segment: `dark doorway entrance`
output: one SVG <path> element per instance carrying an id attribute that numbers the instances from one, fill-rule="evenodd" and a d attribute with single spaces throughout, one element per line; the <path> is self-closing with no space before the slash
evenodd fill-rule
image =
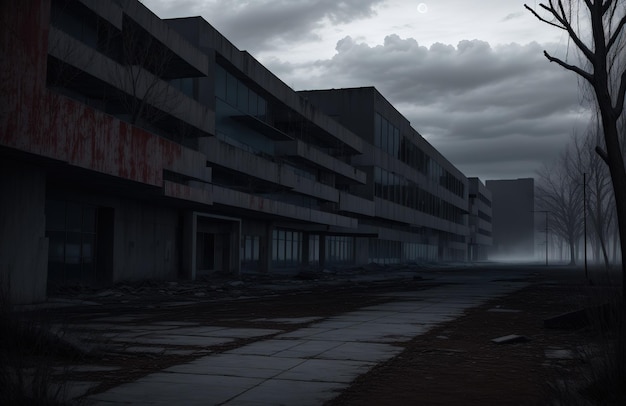
<path id="1" fill-rule="evenodd" d="M 196 259 L 197 269 L 200 271 L 211 271 L 215 269 L 215 239 L 213 233 L 203 232 L 197 232 L 196 239 Z"/>

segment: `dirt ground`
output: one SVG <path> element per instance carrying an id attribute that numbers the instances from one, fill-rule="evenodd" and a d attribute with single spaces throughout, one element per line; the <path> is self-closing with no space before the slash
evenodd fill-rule
<path id="1" fill-rule="evenodd" d="M 368 405 L 530 405 L 623 404 L 624 399 L 611 399 L 612 393 L 581 394 L 604 366 L 601 361 L 591 359 L 590 351 L 594 348 L 602 350 L 606 347 L 606 339 L 595 332 L 593 327 L 554 329 L 544 327 L 544 320 L 560 314 L 601 302 L 615 292 L 606 287 L 593 287 L 576 284 L 561 284 L 556 281 L 536 284 L 510 295 L 469 311 L 462 317 L 439 327 L 412 340 L 400 355 L 376 367 L 367 374 L 359 377 L 350 388 L 325 406 Z M 506 344 L 496 344 L 491 340 L 512 334 L 524 336 L 519 341 Z M 614 387 L 607 392 L 616 392 Z"/>

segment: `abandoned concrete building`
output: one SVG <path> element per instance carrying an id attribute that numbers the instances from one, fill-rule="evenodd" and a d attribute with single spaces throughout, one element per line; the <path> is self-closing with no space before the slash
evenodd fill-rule
<path id="1" fill-rule="evenodd" d="M 16 304 L 44 301 L 48 289 L 65 284 L 105 285 L 131 279 L 193 279 L 216 271 L 236 275 L 243 271 L 276 272 L 286 270 L 379 263 L 464 260 L 481 257 L 470 250 L 470 186 L 468 179 L 430 145 L 374 87 L 295 92 L 245 51 L 239 50 L 201 17 L 162 20 L 136 0 L 43 0 L 1 3 L 0 200 L 0 281 Z"/>
<path id="2" fill-rule="evenodd" d="M 469 184 L 469 223 L 470 231 L 468 245 L 468 258 L 472 261 L 483 261 L 488 259 L 490 250 L 493 245 L 493 229 L 492 220 L 493 216 L 492 201 L 492 193 L 479 178 L 475 177 L 468 178 Z"/>
<path id="3" fill-rule="evenodd" d="M 487 188 L 491 193 L 493 209 L 493 244 L 490 248 L 489 253 L 490 258 L 522 261 L 535 259 L 535 216 L 535 187 L 533 178 L 521 178 L 519 179 L 489 180 L 485 182 Z"/>

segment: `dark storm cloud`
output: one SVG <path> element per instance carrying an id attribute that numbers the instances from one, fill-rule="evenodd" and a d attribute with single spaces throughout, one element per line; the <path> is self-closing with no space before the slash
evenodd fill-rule
<path id="1" fill-rule="evenodd" d="M 376 13 L 373 7 L 385 0 L 318 0 L 314 1 L 302 0 L 250 0 L 224 3 L 224 1 L 187 1 L 181 4 L 160 2 L 158 8 L 161 15 L 172 15 L 175 8 L 202 15 L 233 43 L 237 46 L 253 50 L 257 53 L 279 46 L 304 40 L 314 40 L 318 38 L 316 31 L 325 26 L 326 21 L 332 24 L 345 24 L 356 20 L 373 17 Z"/>
<path id="2" fill-rule="evenodd" d="M 487 42 L 475 40 L 460 41 L 458 46 L 435 44 L 428 48 L 420 45 L 414 38 L 403 39 L 396 35 L 388 35 L 382 45 L 370 46 L 347 37 L 337 43 L 336 53 L 331 59 L 318 61 L 309 65 L 282 64 L 275 60 L 269 62 L 270 68 L 296 87 L 316 88 L 374 86 L 404 115 L 410 120 L 413 126 L 451 161 L 470 176 L 468 170 L 477 168 L 482 164 L 484 168 L 505 162 L 511 173 L 517 170 L 530 176 L 543 161 L 558 154 L 574 128 L 582 125 L 588 115 L 580 106 L 576 76 L 548 62 L 543 55 L 544 47 L 534 42 L 526 45 L 510 44 L 492 47 Z"/>

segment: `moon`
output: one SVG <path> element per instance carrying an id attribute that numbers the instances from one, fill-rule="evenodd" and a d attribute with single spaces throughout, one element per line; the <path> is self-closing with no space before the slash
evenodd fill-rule
<path id="1" fill-rule="evenodd" d="M 426 4 L 424 3 L 419 3 L 417 7 L 417 11 L 422 14 L 427 12 L 428 10 L 428 8 Z"/>

